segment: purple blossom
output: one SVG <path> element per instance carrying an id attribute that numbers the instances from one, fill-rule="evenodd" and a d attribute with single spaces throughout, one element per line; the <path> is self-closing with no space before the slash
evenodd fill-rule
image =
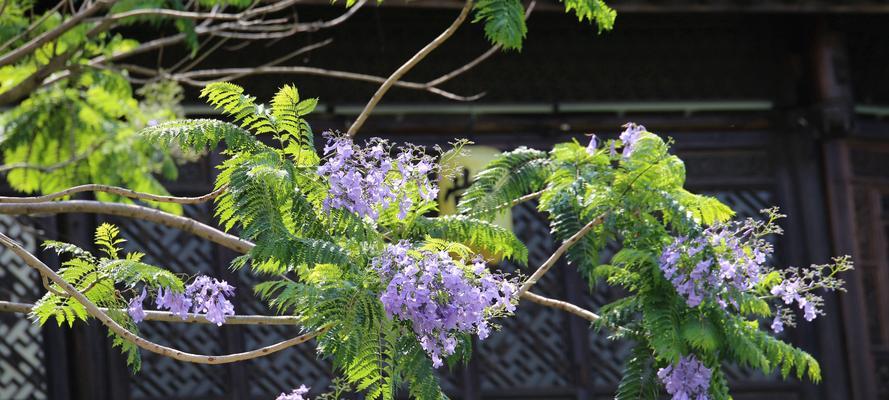
<path id="1" fill-rule="evenodd" d="M 511 312 L 515 309 L 512 298 L 516 290 L 515 286 L 501 276 L 490 273 L 482 260 L 478 259 L 468 266 L 452 258 L 446 251 L 436 252 L 425 250 L 417 251 L 411 250 L 409 243 L 403 241 L 389 246 L 373 263 L 374 268 L 380 275 L 386 287 L 380 298 L 388 315 L 404 321 L 409 321 L 422 347 L 430 355 L 434 367 L 439 368 L 443 363 L 443 358 L 455 353 L 458 333 L 476 334 L 482 340 L 490 334 L 489 319 L 493 310 L 502 309 Z"/>
<path id="2" fill-rule="evenodd" d="M 309 392 L 310 388 L 303 384 L 298 389 L 293 389 L 291 393 L 287 394 L 282 392 L 275 400 L 308 400 L 308 398 L 303 396 Z"/>
<path id="3" fill-rule="evenodd" d="M 667 392 L 673 400 L 709 400 L 708 393 L 712 371 L 703 364 L 693 355 L 688 355 L 680 358 L 679 362 L 660 369 L 657 374 L 658 377 L 664 385 Z"/>
<path id="4" fill-rule="evenodd" d="M 595 152 L 597 148 L 598 144 L 598 140 L 596 135 L 592 134 L 588 145 L 586 148 L 586 152 L 592 156 Z"/>
<path id="5" fill-rule="evenodd" d="M 621 133 L 620 138 L 623 146 L 622 157 L 627 158 L 629 157 L 635 149 L 636 142 L 641 138 L 643 132 L 646 132 L 646 127 L 630 122 L 622 126 L 626 129 Z"/>
<path id="6" fill-rule="evenodd" d="M 176 293 L 169 289 L 160 288 L 156 297 L 156 306 L 160 309 L 167 309 L 175 315 L 183 319 L 187 319 L 189 310 L 192 304 L 191 299 L 182 293 Z"/>
<path id="7" fill-rule="evenodd" d="M 226 298 L 233 296 L 235 288 L 230 285 L 225 281 L 221 281 L 207 276 L 201 275 L 185 288 L 185 293 L 175 293 L 171 288 L 159 288 L 156 298 L 156 306 L 160 309 L 167 309 L 177 316 L 186 319 L 190 309 L 195 313 L 204 314 L 209 321 L 220 326 L 224 323 L 226 316 L 235 315 L 233 304 Z"/>
<path id="8" fill-rule="evenodd" d="M 780 312 L 778 312 L 774 318 L 770 327 L 771 327 L 772 331 L 776 333 L 780 333 L 784 330 L 784 326 L 783 319 Z"/>
<path id="9" fill-rule="evenodd" d="M 186 287 L 185 296 L 192 299 L 193 308 L 196 313 L 205 313 L 208 320 L 220 326 L 224 323 L 226 315 L 235 315 L 232 303 L 225 297 L 234 295 L 234 288 L 225 281 L 220 281 L 207 276 L 199 276 L 196 280 Z"/>
<path id="10" fill-rule="evenodd" d="M 664 277 L 670 281 L 678 293 L 685 298 L 689 307 L 698 307 L 706 298 L 711 298 L 723 308 L 736 303 L 733 297 L 736 293 L 748 291 L 760 282 L 764 269 L 764 264 L 772 249 L 770 244 L 751 234 L 751 227 L 755 222 L 746 221 L 742 223 L 718 224 L 707 228 L 697 238 L 676 237 L 672 243 L 663 249 L 659 264 Z"/>
<path id="11" fill-rule="evenodd" d="M 439 188 L 427 177 L 437 166 L 431 157 L 421 154 L 412 147 L 408 146 L 401 149 L 399 154 L 394 159 L 389 155 L 390 150 L 385 141 L 377 138 L 371 139 L 364 148 L 358 146 L 348 137 L 335 135 L 328 132 L 324 134 L 328 141 L 324 149 L 325 163 L 318 167 L 318 173 L 328 180 L 329 187 L 328 197 L 322 202 L 325 210 L 333 208 L 346 209 L 362 217 L 368 217 L 375 220 L 379 217 L 379 213 L 395 202 L 398 206 L 400 219 L 405 218 L 414 204 L 408 188 L 415 188 L 420 198 L 427 202 L 437 198 Z"/>
<path id="12" fill-rule="evenodd" d="M 146 290 L 144 286 L 140 295 L 133 298 L 129 302 L 127 312 L 136 323 L 140 322 L 145 319 L 146 314 L 143 308 L 143 302 L 147 294 Z"/>

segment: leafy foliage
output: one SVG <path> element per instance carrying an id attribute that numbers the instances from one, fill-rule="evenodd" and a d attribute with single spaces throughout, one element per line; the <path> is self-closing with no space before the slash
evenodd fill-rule
<path id="1" fill-rule="evenodd" d="M 618 140 L 584 146 L 576 141 L 558 144 L 550 152 L 522 148 L 502 154 L 477 176 L 459 204 L 460 215 L 434 216 L 436 204 L 427 197 L 434 190 L 404 179 L 408 175 L 428 176 L 430 157 L 415 163 L 381 156 L 390 149 L 380 140 L 371 140 L 360 159 L 372 159 L 377 182 L 414 185 L 403 194 L 412 206 L 400 210 L 398 204 L 377 205 L 380 214 L 360 214 L 352 208 L 330 206 L 326 200 L 351 186 L 330 184 L 333 174 L 318 174 L 327 163 L 342 162 L 361 146 L 327 146 L 347 155 L 319 158 L 306 117 L 317 101 L 301 98 L 295 86 L 284 86 L 266 106 L 234 84 L 222 83 L 207 86 L 201 94 L 235 123 L 205 119 L 166 122 L 146 128 L 141 134 L 152 143 L 194 154 L 220 145 L 225 147 L 215 186 L 227 189 L 216 200 L 216 216 L 221 226 L 255 243 L 249 253 L 233 261 L 233 267 L 246 268 L 266 279 L 253 290 L 276 311 L 297 316 L 306 330 L 322 330 L 317 342 L 319 354 L 330 359 L 346 385 L 370 399 L 395 399 L 402 389 L 415 399 L 445 399 L 433 370 L 442 360 L 427 357 L 430 345 L 445 347 L 449 365 L 466 360 L 470 352 L 472 332 L 435 326 L 437 337 L 418 338 L 418 319 L 437 322 L 447 320 L 436 313 L 403 313 L 423 317 L 403 319 L 401 304 L 429 300 L 410 297 L 434 287 L 454 288 L 460 281 L 472 290 L 484 286 L 484 303 L 466 303 L 484 310 L 484 317 L 510 315 L 512 282 L 493 283 L 482 262 L 466 264 L 476 254 L 506 258 L 525 265 L 529 252 L 513 233 L 491 223 L 489 219 L 521 202 L 537 198 L 539 211 L 546 213 L 555 239 L 574 241 L 566 255 L 569 264 L 579 269 L 593 286 L 599 281 L 622 288 L 626 296 L 602 307 L 594 328 L 610 330 L 614 339 L 629 339 L 636 343 L 617 391 L 617 399 L 659 398 L 661 384 L 671 394 L 681 391 L 687 371 L 705 371 L 693 389 L 716 399 L 730 398 L 721 364 L 732 363 L 820 381 L 820 366 L 811 355 L 759 329 L 759 319 L 783 312 L 769 301 L 791 289 L 792 274 L 766 268 L 753 284 L 731 286 L 731 305 L 708 298 L 691 305 L 664 269 L 692 256 L 667 253 L 677 238 L 697 238 L 696 256 L 718 261 L 717 252 L 730 247 L 746 261 L 769 246 L 754 233 L 753 244 L 727 237 L 737 232 L 777 232 L 771 223 L 778 214 L 772 210 L 769 222 L 747 230 L 716 229 L 731 220 L 734 212 L 719 200 L 686 191 L 684 163 L 670 152 L 670 142 L 631 124 Z M 96 303 L 118 311 L 125 306 L 121 293 L 138 285 L 182 291 L 182 281 L 175 274 L 141 262 L 142 254 L 132 253 L 120 258 L 118 228 L 103 224 L 95 234 L 100 257 L 68 244 L 48 241 L 46 247 L 71 257 L 59 273 Z M 88 317 L 83 307 L 52 288 L 34 310 L 34 319 L 69 324 Z M 444 310 L 468 290 L 433 292 Z M 810 277 L 848 270 L 848 259 L 838 259 L 839 267 L 818 266 Z M 136 327 L 125 313 L 113 311 L 113 317 L 135 332 Z M 135 365 L 138 361 L 136 348 L 116 337 Z M 606 244 L 618 250 L 607 260 L 601 260 Z M 449 275 L 430 273 L 441 268 L 444 259 Z M 592 228 L 582 238 L 574 235 L 588 225 Z M 712 243 L 700 238 L 708 232 L 715 235 Z M 276 145 L 265 144 L 259 136 L 269 136 Z M 764 256 L 745 268 L 765 263 Z M 842 283 L 831 277 L 829 289 Z M 358 190 L 345 195 L 366 196 Z"/>
<path id="2" fill-rule="evenodd" d="M 706 227 L 727 223 L 735 213 L 716 198 L 694 194 L 684 189 L 685 169 L 681 160 L 669 153 L 669 142 L 630 124 L 620 139 L 583 146 L 576 142 L 558 144 L 548 153 L 525 149 L 505 153 L 480 172 L 461 203 L 460 211 L 468 215 L 487 215 L 523 196 L 539 191 L 539 209 L 548 214 L 554 238 L 563 242 L 596 218 L 602 221 L 571 247 L 566 256 L 590 281 L 591 287 L 598 279 L 627 290 L 627 296 L 602 307 L 594 328 L 612 330 L 614 338 L 628 338 L 638 343 L 629 358 L 617 394 L 618 399 L 659 398 L 659 385 L 664 380 L 655 373 L 662 367 L 675 366 L 682 358 L 690 356 L 705 360 L 712 377 L 707 388 L 713 399 L 731 398 L 719 363 L 732 362 L 770 372 L 779 369 L 784 377 L 792 372 L 816 382 L 821 379 L 819 365 L 809 354 L 760 330 L 758 318 L 771 317 L 774 305 L 769 303 L 769 288 L 776 288 L 783 274 L 765 271 L 757 285 L 744 292 L 734 293 L 735 304 L 704 303 L 691 308 L 662 272 L 662 251 L 674 236 L 701 235 Z M 607 264 L 600 264 L 600 254 L 609 242 L 618 249 Z M 826 267 L 815 265 L 813 278 Z M 836 283 L 825 281 L 823 288 L 832 289 Z M 831 271 L 846 270 L 839 262 Z M 740 254 L 751 254 L 752 249 L 739 249 Z M 726 246 L 724 236 L 721 240 L 713 246 Z"/>
<path id="3" fill-rule="evenodd" d="M 523 41 L 527 33 L 527 29 L 524 18 L 524 8 L 520 0 L 480 0 L 474 5 L 476 12 L 474 22 L 484 21 L 485 36 L 492 42 L 500 45 L 506 49 L 520 50 Z"/>
<path id="4" fill-rule="evenodd" d="M 121 249 L 119 245 L 126 241 L 119 237 L 119 229 L 113 225 L 105 223 L 97 227 L 94 243 L 105 256 L 97 257 L 76 245 L 54 241 L 44 242 L 44 248 L 54 250 L 60 255 L 73 256 L 62 263 L 62 267 L 58 272 L 63 279 L 72 285 L 96 305 L 107 308 L 109 316 L 116 322 L 134 334 L 138 334 L 138 329 L 135 323 L 125 310 L 127 305 L 123 292 L 132 292 L 138 283 L 147 288 L 173 288 L 182 292 L 184 285 L 181 278 L 165 269 L 141 262 L 142 253 L 127 253 L 123 259 L 118 258 Z M 83 305 L 65 292 L 62 288 L 54 284 L 50 284 L 47 292 L 35 305 L 31 312 L 31 318 L 43 326 L 52 317 L 60 326 L 66 323 L 70 326 L 79 321 L 86 321 L 90 316 Z M 135 371 L 140 370 L 141 362 L 138 346 L 109 330 L 109 334 L 115 347 L 119 347 L 126 356 L 128 365 Z"/>
<path id="5" fill-rule="evenodd" d="M 449 215 L 432 218 L 420 217 L 414 223 L 414 237 L 421 238 L 428 236 L 465 244 L 478 249 L 488 249 L 494 252 L 490 255 L 508 258 L 522 264 L 527 264 L 528 251 L 524 244 L 510 231 L 486 221 L 460 215 Z"/>
<path id="6" fill-rule="evenodd" d="M 474 22 L 483 22 L 486 37 L 492 42 L 506 49 L 521 50 L 522 43 L 527 33 L 527 28 L 525 22 L 524 8 L 520 0 L 480 0 L 474 5 L 475 13 Z M 602 0 L 563 0 L 566 12 L 574 12 L 580 22 L 587 21 L 597 24 L 600 32 L 612 29 L 617 13 Z"/>

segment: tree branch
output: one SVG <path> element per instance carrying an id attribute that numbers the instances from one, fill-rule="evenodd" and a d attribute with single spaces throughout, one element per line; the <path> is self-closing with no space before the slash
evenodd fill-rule
<path id="1" fill-rule="evenodd" d="M 606 214 L 602 214 L 597 217 L 588 223 L 576 233 L 562 243 L 559 247 L 523 284 L 517 292 L 516 296 L 522 297 L 533 285 L 537 283 L 542 276 L 554 265 L 558 259 L 578 241 L 596 226 L 604 222 Z"/>
<path id="2" fill-rule="evenodd" d="M 0 214 L 15 215 L 26 215 L 72 213 L 91 213 L 118 216 L 139 219 L 156 223 L 186 232 L 213 242 L 240 253 L 247 253 L 254 247 L 253 243 L 224 232 L 190 218 L 175 215 L 151 208 L 137 205 L 81 200 L 68 200 L 64 201 L 24 204 L 0 204 Z"/>
<path id="3" fill-rule="evenodd" d="M 91 15 L 97 12 L 106 6 L 112 4 L 118 0 L 97 0 L 85 9 L 75 14 L 70 18 L 54 28 L 38 36 L 21 46 L 1 56 L 0 57 L 0 66 L 6 66 L 14 63 L 41 47 L 42 45 L 55 39 L 71 29 Z"/>
<path id="4" fill-rule="evenodd" d="M 293 316 L 240 315 L 239 315 L 226 316 L 225 325 L 300 325 L 299 317 Z M 189 313 L 185 319 L 170 312 L 149 310 L 145 310 L 146 314 L 144 320 L 149 321 L 201 324 L 216 324 L 206 319 L 205 315 Z M 4 301 L 0 301 L 0 312 L 4 312 L 29 314 L 35 304 Z M 107 308 L 99 307 L 103 314 L 113 310 Z M 122 312 L 126 312 L 126 310 L 114 310 L 112 311 Z"/>
<path id="5" fill-rule="evenodd" d="M 389 80 L 379 76 L 343 71 L 322 69 L 322 68 L 299 66 L 267 66 L 261 67 L 229 68 L 198 70 L 170 75 L 170 79 L 196 86 L 202 87 L 211 82 L 216 81 L 215 77 L 230 76 L 244 77 L 250 75 L 273 74 L 302 74 L 375 83 L 386 84 Z M 463 101 L 472 101 L 478 99 L 482 95 L 462 96 L 420 83 L 403 81 L 392 81 L 387 85 L 417 90 L 422 90 L 454 100 Z M 194 78 L 211 78 L 208 80 L 198 80 Z"/>
<path id="6" fill-rule="evenodd" d="M 226 185 L 214 191 L 204 195 L 195 197 L 182 197 L 158 195 L 133 191 L 129 189 L 114 186 L 94 184 L 87 184 L 69 188 L 58 192 L 40 196 L 28 197 L 0 196 L 0 203 L 15 204 L 42 203 L 74 194 L 84 192 L 102 192 L 114 194 L 129 198 L 166 203 L 187 204 L 198 204 L 206 202 L 216 198 L 226 190 Z"/>
<path id="7" fill-rule="evenodd" d="M 89 314 L 97 319 L 117 335 L 145 350 L 164 356 L 183 361 L 201 364 L 223 364 L 252 359 L 268 355 L 298 344 L 306 342 L 326 332 L 329 327 L 324 328 L 308 333 L 268 346 L 246 352 L 215 356 L 211 355 L 202 355 L 189 353 L 149 341 L 130 332 L 115 321 L 84 295 L 69 283 L 63 279 L 50 268 L 6 235 L 0 233 L 0 243 L 24 260 L 26 264 L 51 280 L 63 289 L 68 294 L 82 304 Z"/>
<path id="8" fill-rule="evenodd" d="M 495 54 L 501 50 L 502 46 L 498 44 L 493 46 L 479 56 L 468 63 L 454 70 L 435 79 L 428 81 L 426 84 L 430 86 L 438 86 L 470 70 Z M 536 5 L 536 0 L 532 0 L 526 8 L 524 19 L 527 21 Z"/>
<path id="9" fill-rule="evenodd" d="M 50 16 L 67 3 L 67 0 L 62 0 L 57 3 L 53 8 L 47 11 L 37 20 L 29 24 L 28 28 L 21 32 L 16 35 L 5 42 L 0 46 L 0 52 L 4 51 L 8 47 L 20 39 L 26 36 L 46 21 Z"/>
<path id="10" fill-rule="evenodd" d="M 473 5 L 473 0 L 466 0 L 466 1 L 460 13 L 453 23 L 443 32 L 431 42 L 424 47 L 388 77 L 376 92 L 350 127 L 347 133 L 348 137 L 354 137 L 362 126 L 376 105 L 390 88 L 420 61 L 449 38 L 453 35 L 466 18 Z"/>
<path id="11" fill-rule="evenodd" d="M 592 322 L 600 319 L 600 316 L 592 312 L 571 303 L 542 296 L 529 291 L 527 291 L 521 294 L 521 298 L 544 306 L 558 309 L 578 316 Z"/>

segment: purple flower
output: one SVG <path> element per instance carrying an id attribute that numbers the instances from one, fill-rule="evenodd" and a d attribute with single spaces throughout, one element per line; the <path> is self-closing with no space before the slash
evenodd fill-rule
<path id="1" fill-rule="evenodd" d="M 220 326 L 224 323 L 226 315 L 235 315 L 232 303 L 225 297 L 234 295 L 234 288 L 225 281 L 221 281 L 205 276 L 200 276 L 186 288 L 185 296 L 192 299 L 192 304 L 195 312 L 200 313 L 205 313 L 208 320 Z"/>
<path id="2" fill-rule="evenodd" d="M 733 297 L 736 293 L 750 290 L 761 280 L 763 265 L 773 249 L 767 242 L 751 237 L 750 232 L 750 221 L 741 223 L 721 224 L 708 227 L 697 238 L 676 237 L 670 245 L 664 247 L 659 261 L 661 270 L 665 278 L 671 282 L 678 293 L 685 298 L 689 307 L 695 307 L 701 304 L 705 299 L 710 298 L 723 308 L 736 303 Z"/>
<path id="3" fill-rule="evenodd" d="M 143 302 L 147 294 L 146 290 L 144 286 L 140 295 L 131 299 L 129 302 L 127 312 L 136 323 L 138 323 L 145 319 L 146 314 L 143 308 Z"/>
<path id="4" fill-rule="evenodd" d="M 225 321 L 226 316 L 235 315 L 232 303 L 226 298 L 234 295 L 234 288 L 226 282 L 217 280 L 207 276 L 201 275 L 185 288 L 185 293 L 175 293 L 171 288 L 159 288 L 156 298 L 156 306 L 160 309 L 167 309 L 177 316 L 186 319 L 191 308 L 193 313 L 204 314 L 209 321 L 221 326 Z"/>
<path id="5" fill-rule="evenodd" d="M 808 301 L 800 307 L 804 310 L 804 317 L 807 321 L 811 322 L 816 318 L 816 314 L 817 310 L 813 302 Z"/>
<path id="6" fill-rule="evenodd" d="M 712 371 L 703 364 L 693 355 L 688 355 L 680 358 L 679 362 L 660 369 L 657 374 L 658 377 L 664 385 L 667 392 L 673 400 L 709 400 L 708 393 Z"/>
<path id="7" fill-rule="evenodd" d="M 586 152 L 592 156 L 595 152 L 597 148 L 598 144 L 598 140 L 596 135 L 592 134 L 588 145 L 586 148 Z"/>
<path id="8" fill-rule="evenodd" d="M 308 398 L 304 397 L 309 391 L 311 389 L 303 384 L 298 389 L 293 389 L 291 393 L 287 394 L 282 392 L 275 400 L 308 400 Z"/>
<path id="9" fill-rule="evenodd" d="M 477 258 L 470 266 L 454 259 L 446 252 L 412 251 L 408 242 L 403 241 L 388 246 L 382 254 L 373 260 L 372 265 L 380 275 L 386 287 L 380 297 L 386 312 L 390 317 L 409 322 L 420 344 L 430 357 L 435 368 L 444 364 L 442 359 L 454 353 L 459 333 L 477 334 L 480 339 L 486 338 L 490 332 L 488 321 L 492 311 L 499 308 L 511 313 L 515 308 L 512 299 L 516 291 L 515 285 L 498 275 L 490 273 L 482 260 Z"/>
<path id="10" fill-rule="evenodd" d="M 402 148 L 398 156 L 393 159 L 389 154 L 390 149 L 384 140 L 372 138 L 364 149 L 356 145 L 350 138 L 326 132 L 324 135 L 328 141 L 324 149 L 325 163 L 318 167 L 318 173 L 327 179 L 329 186 L 328 196 L 323 202 L 324 209 L 328 210 L 332 208 L 345 209 L 360 216 L 376 220 L 380 212 L 396 202 L 399 209 L 398 217 L 403 220 L 414 205 L 409 187 L 415 187 L 421 199 L 425 201 L 434 201 L 438 194 L 438 188 L 429 178 L 428 174 L 435 170 L 437 166 L 431 157 L 424 155 L 416 155 L 411 147 Z M 394 164 L 398 176 L 390 175 Z"/>
<path id="11" fill-rule="evenodd" d="M 781 333 L 784 329 L 783 319 L 782 318 L 780 312 L 775 316 L 771 325 L 771 329 L 776 333 Z"/>
<path id="12" fill-rule="evenodd" d="M 629 157 L 635 149 L 636 142 L 641 138 L 642 133 L 647 130 L 644 126 L 629 122 L 622 126 L 626 129 L 621 133 L 620 137 L 623 147 L 622 155 L 625 159 Z"/>
<path id="13" fill-rule="evenodd" d="M 186 297 L 186 295 L 182 293 L 175 293 L 170 289 L 159 288 L 156 300 L 156 306 L 160 309 L 168 309 L 171 313 L 185 320 L 188 317 L 188 313 L 192 303 L 190 298 Z"/>

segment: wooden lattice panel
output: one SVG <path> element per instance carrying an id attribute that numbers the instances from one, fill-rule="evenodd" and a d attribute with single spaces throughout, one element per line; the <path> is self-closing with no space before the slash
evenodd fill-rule
<path id="1" fill-rule="evenodd" d="M 42 335 L 39 327 L 20 314 L 0 314 L 0 371 L 0 400 L 18 400 L 43 399 L 47 398 L 46 374 Z M 16 301 L 33 301 L 41 296 L 39 288 L 39 277 L 36 271 L 24 264 L 20 258 L 4 248 L 0 252 L 0 299 Z M 0 230 L 6 235 L 22 244 L 27 250 L 34 252 L 37 248 L 37 238 L 29 228 L 13 218 L 6 216 L 0 216 Z"/>
<path id="2" fill-rule="evenodd" d="M 142 369 L 129 382 L 131 398 L 135 400 L 164 398 L 169 399 L 200 398 L 223 395 L 228 392 L 230 382 L 228 366 L 209 366 L 182 362 L 142 351 Z M 127 251 L 140 251 L 147 254 L 143 261 L 168 268 L 172 271 L 192 275 L 202 273 L 219 278 L 219 267 L 215 263 L 214 247 L 211 243 L 178 230 L 139 220 L 114 221 L 120 227 L 122 236 L 127 240 L 125 246 Z M 223 354 L 226 350 L 223 341 L 223 330 L 215 326 L 151 322 L 140 323 L 140 333 L 148 339 L 190 352 L 201 354 Z M 186 215 L 204 222 L 209 220 L 205 206 L 187 206 L 185 210 Z M 154 308 L 153 304 L 146 303 L 146 307 Z"/>
<path id="3" fill-rule="evenodd" d="M 554 310 L 523 302 L 518 308 L 515 317 L 500 321 L 504 328 L 479 344 L 474 355 L 481 374 L 481 387 L 483 391 L 516 390 L 523 388 L 538 390 L 570 387 L 573 373 L 570 369 L 571 361 L 569 357 L 565 314 Z M 529 268 L 539 265 L 550 255 L 554 248 L 547 224 L 531 205 L 525 204 L 513 210 L 514 229 L 529 249 Z M 556 269 L 545 275 L 535 287 L 535 292 L 547 296 L 562 297 L 561 272 Z M 524 271 L 526 276 L 530 271 Z"/>

